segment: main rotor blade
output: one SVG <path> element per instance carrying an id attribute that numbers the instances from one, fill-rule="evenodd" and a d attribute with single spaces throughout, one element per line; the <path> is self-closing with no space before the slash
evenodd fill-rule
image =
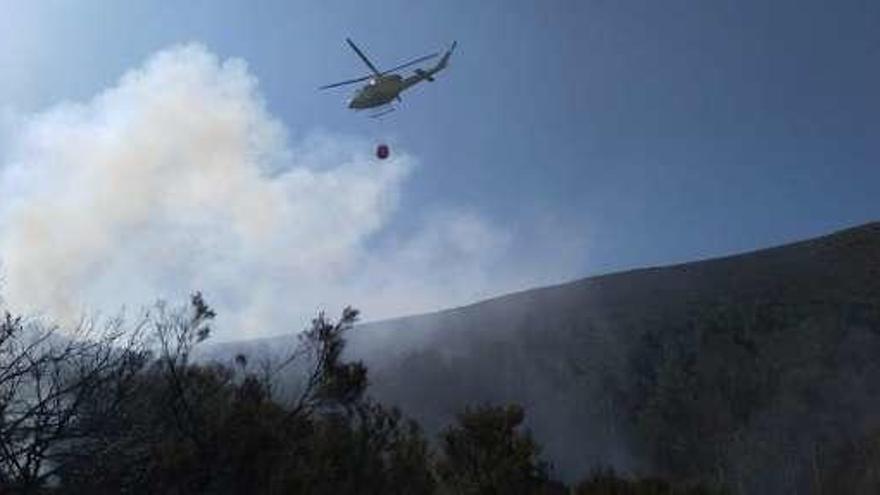
<path id="1" fill-rule="evenodd" d="M 440 52 L 436 52 L 413 60 L 408 62 L 386 70 L 381 73 L 384 74 L 390 73 L 404 68 L 413 65 L 430 59 L 438 56 Z"/>
<path id="2" fill-rule="evenodd" d="M 357 54 L 363 61 L 373 72 L 376 75 L 380 75 L 380 72 L 376 68 L 365 55 L 353 42 L 350 38 L 346 38 L 347 42 L 350 46 Z"/>
<path id="3" fill-rule="evenodd" d="M 374 77 L 371 75 L 368 76 L 365 76 L 358 78 L 344 81 L 323 86 L 319 87 L 318 89 L 322 90 L 355 83 L 364 81 Z"/>

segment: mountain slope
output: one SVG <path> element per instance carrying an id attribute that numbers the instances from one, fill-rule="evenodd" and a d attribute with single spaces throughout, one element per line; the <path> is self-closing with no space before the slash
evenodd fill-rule
<path id="1" fill-rule="evenodd" d="M 648 268 L 588 278 L 560 285 L 524 291 L 459 308 L 428 314 L 389 320 L 365 326 L 365 330 L 378 333 L 403 331 L 414 334 L 428 332 L 440 325 L 445 332 L 481 328 L 480 322 L 501 318 L 507 322 L 526 320 L 535 316 L 532 311 L 536 307 L 558 311 L 582 313 L 588 311 L 596 316 L 647 318 L 680 314 L 689 306 L 726 302 L 739 304 L 764 302 L 797 303 L 808 301 L 850 301 L 854 299 L 875 299 L 880 292 L 880 221 L 822 237 L 768 249 L 721 258 L 664 267 Z"/>
<path id="2" fill-rule="evenodd" d="M 739 340 L 743 328 L 767 326 L 777 316 L 786 318 L 785 328 L 762 341 L 748 341 L 746 347 L 758 345 L 768 384 L 786 380 L 790 374 L 805 375 L 816 371 L 800 364 L 772 364 L 836 360 L 844 345 L 855 346 L 861 360 L 874 350 L 873 332 L 859 332 L 861 315 L 880 302 L 880 223 L 873 223 L 820 238 L 734 256 L 672 266 L 628 271 L 509 295 L 461 308 L 365 325 L 351 335 L 351 354 L 364 360 L 370 369 L 373 395 L 402 407 L 433 431 L 450 422 L 454 413 L 470 403 L 516 401 L 526 406 L 534 432 L 561 473 L 569 478 L 596 464 L 612 464 L 621 469 L 658 470 L 656 454 L 651 455 L 643 424 L 645 401 L 655 403 L 658 369 L 669 365 L 673 351 L 710 356 L 733 369 L 740 347 L 705 349 L 705 328 L 719 313 L 734 321 L 724 330 Z M 755 401 L 754 411 L 736 427 L 752 436 L 758 416 L 796 414 Z M 853 388 L 854 410 L 846 412 L 864 420 L 876 409 L 866 390 Z M 823 380 L 848 380 L 852 371 L 841 365 L 822 368 Z M 772 396 L 786 401 L 788 391 L 776 388 Z M 826 389 L 802 392 L 830 398 Z M 823 348 L 839 332 L 848 335 Z M 771 482 L 758 476 L 760 486 L 771 486 Z M 805 343 L 815 342 L 820 349 L 813 351 Z M 737 459 L 724 461 L 738 466 Z"/>
<path id="3" fill-rule="evenodd" d="M 597 465 L 679 478 L 718 481 L 742 493 L 804 493 L 842 469 L 834 460 L 852 454 L 843 450 L 880 430 L 880 332 L 880 223 L 872 223 L 818 238 L 729 257 L 593 277 L 565 284 L 521 292 L 446 311 L 361 325 L 350 336 L 348 354 L 368 364 L 372 396 L 400 407 L 434 434 L 468 404 L 517 402 L 526 407 L 529 426 L 562 477 L 573 480 Z M 291 343 L 280 338 L 235 344 L 250 352 L 273 351 Z"/>

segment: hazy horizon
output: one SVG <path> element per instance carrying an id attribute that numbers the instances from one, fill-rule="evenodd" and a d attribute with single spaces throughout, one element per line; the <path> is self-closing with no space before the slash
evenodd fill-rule
<path id="1" fill-rule="evenodd" d="M 155 2 L 56 1 L 16 6 L 0 23 L 0 189 L 6 198 L 0 210 L 0 255 L 3 301 L 12 309 L 70 316 L 146 306 L 159 297 L 175 301 L 198 289 L 219 308 L 222 339 L 276 334 L 280 324 L 302 326 L 316 310 L 355 305 L 371 320 L 437 310 L 527 288 L 623 270 L 729 255 L 820 235 L 880 218 L 874 184 L 880 181 L 877 98 L 880 6 L 865 2 L 676 2 L 439 3 L 419 6 L 393 0 L 376 9 L 357 3 L 197 2 L 171 7 Z M 350 35 L 381 68 L 460 42 L 447 71 L 404 94 L 400 110 L 378 122 L 344 108 L 350 89 L 319 92 L 317 86 L 365 73 L 343 40 Z M 370 154 L 379 141 L 392 145 L 392 159 L 380 164 Z"/>

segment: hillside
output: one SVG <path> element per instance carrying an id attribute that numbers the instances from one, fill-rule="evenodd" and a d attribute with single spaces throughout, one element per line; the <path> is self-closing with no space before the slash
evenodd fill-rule
<path id="1" fill-rule="evenodd" d="M 370 371 L 371 393 L 381 400 L 396 404 L 433 431 L 450 422 L 455 412 L 470 404 L 514 401 L 526 406 L 529 425 L 560 475 L 570 479 L 597 465 L 612 465 L 619 469 L 719 481 L 748 493 L 777 493 L 814 487 L 818 471 L 830 476 L 842 468 L 831 461 L 839 457 L 841 445 L 858 442 L 874 431 L 880 395 L 872 384 L 880 382 L 880 329 L 876 312 L 880 296 L 880 223 L 872 223 L 811 240 L 718 259 L 606 275 L 518 293 L 451 310 L 363 325 L 351 335 L 349 353 L 365 361 Z"/>
<path id="2" fill-rule="evenodd" d="M 611 320 L 628 323 L 649 322 L 656 318 L 685 318 L 690 308 L 723 303 L 736 304 L 830 302 L 872 301 L 880 294 L 880 221 L 821 237 L 777 247 L 722 258 L 662 267 L 648 268 L 588 278 L 560 285 L 530 290 L 500 297 L 459 308 L 428 314 L 390 320 L 364 326 L 365 333 L 393 334 L 407 342 L 441 327 L 444 333 L 497 331 L 508 325 L 529 322 L 539 316 L 533 312 L 537 306 L 544 312 L 563 313 L 581 321 L 589 313 L 588 321 Z M 487 329 L 484 324 L 495 323 Z"/>

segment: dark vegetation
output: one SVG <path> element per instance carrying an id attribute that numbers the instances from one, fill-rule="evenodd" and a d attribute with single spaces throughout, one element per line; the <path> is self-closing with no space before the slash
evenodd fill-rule
<path id="1" fill-rule="evenodd" d="M 130 329 L 118 320 L 101 329 L 85 324 L 73 335 L 7 315 L 0 330 L 0 492 L 25 494 L 72 493 L 254 494 L 269 493 L 347 494 L 535 494 L 570 493 L 567 487 L 551 480 L 549 466 L 540 459 L 540 448 L 522 427 L 526 412 L 518 405 L 468 407 L 458 414 L 456 423 L 444 429 L 432 446 L 417 423 L 367 396 L 367 370 L 361 363 L 343 360 L 344 337 L 358 317 L 354 309 L 346 309 L 337 322 L 320 315 L 298 337 L 299 346 L 283 360 L 253 363 L 242 353 L 227 364 L 195 362 L 194 349 L 209 337 L 214 312 L 197 293 L 187 307 L 170 310 L 161 304 Z M 573 489 L 580 494 L 642 494 L 705 493 L 701 491 L 676 491 L 664 482 L 634 481 L 601 471 Z M 280 376 L 296 385 L 282 392 Z"/>
<path id="2" fill-rule="evenodd" d="M 7 315 L 0 329 L 0 493 L 333 493 L 539 494 L 880 493 L 880 226 L 875 224 L 818 240 L 732 258 L 610 276 L 520 294 L 455 311 L 360 327 L 351 334 L 358 312 L 347 309 L 336 322 L 319 315 L 287 354 L 260 353 L 242 344 L 195 359 L 208 337 L 214 313 L 197 294 L 184 309 L 160 306 L 136 322 L 115 321 L 101 328 L 86 324 L 71 334 Z"/>
<path id="3" fill-rule="evenodd" d="M 453 310 L 367 325 L 351 336 L 351 354 L 367 363 L 374 381 L 371 393 L 381 401 L 401 407 L 424 426 L 428 435 L 441 430 L 455 411 L 477 401 L 522 404 L 528 412 L 526 423 L 559 477 L 574 485 L 588 466 L 610 465 L 619 471 L 641 473 L 679 482 L 724 485 L 731 493 L 758 494 L 801 493 L 879 493 L 880 383 L 880 224 L 874 223 L 821 238 L 732 257 L 602 276 L 520 293 Z"/>

